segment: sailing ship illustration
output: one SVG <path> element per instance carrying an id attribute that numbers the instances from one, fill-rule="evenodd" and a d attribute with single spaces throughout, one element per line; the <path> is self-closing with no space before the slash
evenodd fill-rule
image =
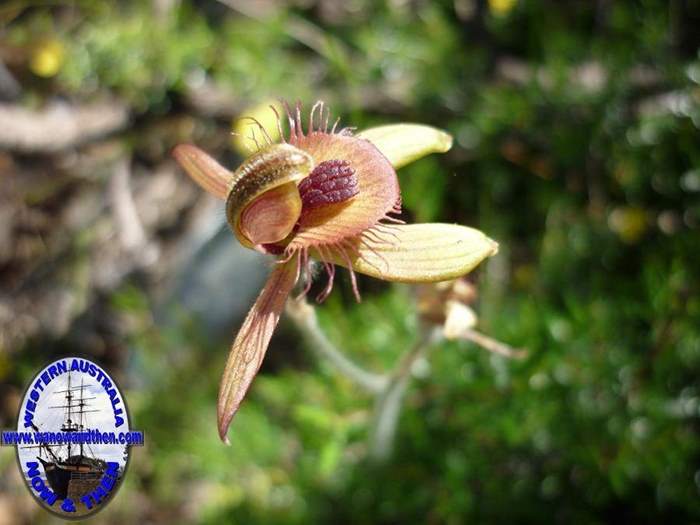
<path id="1" fill-rule="evenodd" d="M 36 444 L 22 448 L 37 448 L 39 452 L 37 459 L 41 462 L 49 485 L 59 499 L 64 499 L 89 492 L 99 485 L 107 467 L 106 461 L 96 457 L 89 444 L 78 443 L 74 444 L 70 442 L 62 445 Z M 55 392 L 55 394 L 63 394 L 65 404 L 48 407 L 52 409 L 64 409 L 64 417 L 59 431 L 69 433 L 80 432 L 86 429 L 86 413 L 100 411 L 89 408 L 88 401 L 96 399 L 96 397 L 85 397 L 85 391 L 87 387 L 82 380 L 79 386 L 72 386 L 70 371 L 68 372 L 67 385 L 66 389 Z M 36 425 L 32 425 L 35 431 L 41 431 Z"/>

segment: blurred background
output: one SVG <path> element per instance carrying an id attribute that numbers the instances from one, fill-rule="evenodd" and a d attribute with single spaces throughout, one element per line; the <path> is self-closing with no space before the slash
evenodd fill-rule
<path id="1" fill-rule="evenodd" d="M 94 358 L 121 383 L 135 428 L 145 431 L 147 446 L 135 449 L 121 492 L 93 523 L 626 523 L 699 523 L 700 515 L 700 1 L 408 0 L 37 1 L 11 0 L 0 4 L 0 428 L 13 427 L 24 385 L 49 359 L 75 353 Z M 279 98 L 310 104 L 323 98 L 350 127 L 412 121 L 448 129 L 456 142 L 449 154 L 427 157 L 399 171 L 406 220 L 456 222 L 478 227 L 500 243 L 500 253 L 470 275 L 469 306 L 478 314 L 478 330 L 527 353 L 523 359 L 508 359 L 466 341 L 441 341 L 414 363 L 400 413 L 392 454 L 373 462 L 369 445 L 376 400 L 311 352 L 292 323 L 283 317 L 260 373 L 230 431 L 231 447 L 222 446 L 215 431 L 215 399 L 229 344 L 270 268 L 266 258 L 240 247 L 226 227 L 223 208 L 192 184 L 169 156 L 175 143 L 194 142 L 233 169 L 246 152 L 231 133 L 242 115 L 270 116 L 259 107 Z M 360 278 L 363 304 L 354 303 L 347 273 L 341 270 L 334 293 L 316 312 L 327 337 L 363 368 L 379 373 L 392 369 L 442 307 L 440 299 L 424 302 L 415 288 Z M 13 448 L 0 449 L 0 524 L 58 522 L 31 500 L 18 471 Z"/>

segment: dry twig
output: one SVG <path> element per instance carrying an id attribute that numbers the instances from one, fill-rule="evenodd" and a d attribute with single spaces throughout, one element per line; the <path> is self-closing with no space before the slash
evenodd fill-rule
<path id="1" fill-rule="evenodd" d="M 14 150 L 26 153 L 50 153 L 60 151 L 108 134 L 123 128 L 128 123 L 128 113 L 126 107 L 119 103 L 112 101 L 75 106 L 63 103 L 52 103 L 40 110 L 33 110 L 13 104 L 0 104 L 0 148 Z"/>

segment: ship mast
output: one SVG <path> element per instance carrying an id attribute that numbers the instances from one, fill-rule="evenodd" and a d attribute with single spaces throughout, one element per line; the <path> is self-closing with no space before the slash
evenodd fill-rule
<path id="1" fill-rule="evenodd" d="M 65 432 L 70 432 L 74 430 L 73 426 L 72 417 L 72 406 L 73 394 L 71 388 L 71 374 L 69 370 L 68 374 L 68 378 L 66 396 L 66 422 L 62 426 L 61 430 Z M 67 458 L 71 458 L 71 443 L 69 440 L 67 448 Z"/>
<path id="2" fill-rule="evenodd" d="M 81 379 L 80 395 L 79 404 L 79 429 L 81 432 L 84 428 L 84 409 L 85 405 L 84 394 L 84 381 L 85 380 Z M 83 458 L 83 446 L 84 448 L 83 440 L 80 440 L 80 457 Z"/>
<path id="3" fill-rule="evenodd" d="M 85 413 L 90 412 L 97 412 L 100 410 L 84 410 L 89 405 L 85 402 L 96 398 L 94 397 L 84 397 L 84 390 L 86 387 L 82 378 L 80 386 L 73 387 L 71 375 L 69 370 L 67 381 L 67 389 L 54 393 L 65 393 L 66 405 L 52 406 L 48 408 L 65 408 L 65 420 L 61 427 L 61 431 L 66 432 L 76 432 L 85 429 Z M 67 444 L 68 455 L 65 460 L 68 460 L 71 456 L 72 445 L 70 439 Z M 84 443 L 79 443 L 80 457 L 82 458 L 84 454 Z M 75 401 L 76 396 L 75 391 L 79 390 L 80 394 Z M 75 412 L 76 407 L 78 409 L 76 414 Z M 77 417 L 77 421 L 73 420 Z"/>

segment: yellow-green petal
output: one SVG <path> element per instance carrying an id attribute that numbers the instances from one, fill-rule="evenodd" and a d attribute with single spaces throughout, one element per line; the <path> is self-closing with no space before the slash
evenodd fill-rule
<path id="1" fill-rule="evenodd" d="M 453 141 L 452 136 L 444 131 L 433 127 L 416 124 L 398 124 L 375 127 L 363 131 L 358 135 L 373 143 L 391 163 L 395 170 L 431 153 L 444 153 L 452 147 Z"/>
<path id="2" fill-rule="evenodd" d="M 380 225 L 352 239 L 351 243 L 345 243 L 341 249 L 326 249 L 323 254 L 317 251 L 312 252 L 317 258 L 347 267 L 349 261 L 356 272 L 389 281 L 412 283 L 435 282 L 453 279 L 468 273 L 486 258 L 496 254 L 498 250 L 498 244 L 480 231 L 475 229 L 454 224 L 430 223 L 410 225 Z"/>

